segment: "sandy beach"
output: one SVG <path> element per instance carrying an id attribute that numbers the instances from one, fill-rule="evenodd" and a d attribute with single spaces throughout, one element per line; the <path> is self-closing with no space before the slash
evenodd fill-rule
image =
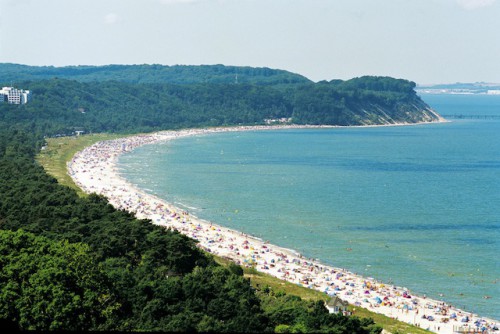
<path id="1" fill-rule="evenodd" d="M 337 296 L 353 305 L 365 308 L 437 333 L 474 332 L 483 333 L 486 329 L 490 333 L 497 332 L 496 320 L 488 319 L 457 309 L 443 301 L 433 300 L 423 296 L 414 295 L 411 291 L 354 274 L 346 269 L 327 266 L 317 261 L 305 258 L 296 252 L 270 244 L 246 234 L 217 225 L 199 218 L 133 186 L 119 175 L 116 166 L 118 156 L 140 146 L 185 137 L 227 131 L 236 131 L 263 130 L 286 128 L 296 128 L 300 126 L 260 126 L 258 127 L 239 127 L 183 130 L 179 131 L 166 131 L 107 141 L 97 143 L 76 154 L 68 164 L 68 172 L 76 184 L 87 193 L 96 193 L 105 196 L 114 207 L 132 212 L 139 218 L 150 219 L 154 224 L 174 229 L 198 241 L 198 246 L 211 253 L 231 260 L 243 266 L 252 266 L 256 269 L 287 281 L 321 291 L 331 296 Z"/>

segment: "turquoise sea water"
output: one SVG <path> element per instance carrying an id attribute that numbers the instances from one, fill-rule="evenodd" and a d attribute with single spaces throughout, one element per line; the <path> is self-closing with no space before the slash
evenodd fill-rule
<path id="1" fill-rule="evenodd" d="M 296 250 L 308 257 L 367 276 L 408 288 L 415 293 L 446 301 L 460 308 L 485 316 L 500 319 L 500 118 L 474 119 L 463 118 L 447 123 L 399 127 L 275 130 L 215 134 L 179 139 L 168 143 L 145 146 L 121 157 L 119 163 L 122 174 L 132 183 L 189 211 L 200 218 L 254 235 L 275 244 Z M 500 115 L 500 96 L 424 95 L 423 99 L 441 114 L 480 115 Z"/>

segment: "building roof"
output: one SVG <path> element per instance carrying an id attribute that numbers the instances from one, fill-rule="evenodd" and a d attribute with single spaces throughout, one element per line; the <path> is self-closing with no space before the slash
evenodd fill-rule
<path id="1" fill-rule="evenodd" d="M 348 302 L 341 299 L 337 296 L 336 296 L 332 298 L 326 303 L 327 306 L 332 307 L 340 306 L 341 307 L 346 307 L 350 304 Z"/>

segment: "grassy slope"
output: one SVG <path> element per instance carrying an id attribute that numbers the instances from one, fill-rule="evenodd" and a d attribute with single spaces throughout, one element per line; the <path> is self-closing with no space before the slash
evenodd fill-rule
<path id="1" fill-rule="evenodd" d="M 47 140 L 47 148 L 41 151 L 36 160 L 41 164 L 48 173 L 56 178 L 60 184 L 70 187 L 76 190 L 81 197 L 85 194 L 77 187 L 67 172 L 66 165 L 78 151 L 99 141 L 114 139 L 125 136 L 114 134 L 94 134 L 77 137 L 71 137 L 51 138 Z M 329 297 L 321 292 L 296 285 L 279 279 L 251 268 L 245 268 L 245 276 L 249 278 L 253 287 L 262 287 L 269 286 L 275 291 L 283 291 L 288 294 L 300 296 L 301 298 L 309 300 L 325 300 Z M 393 333 L 411 333 L 420 334 L 429 332 L 424 330 L 356 306 L 355 314 L 359 317 L 369 317 L 382 326 L 387 331 Z M 217 262 L 227 266 L 228 260 L 220 258 L 216 258 Z M 351 310 L 355 307 L 351 306 Z"/>
<path id="2" fill-rule="evenodd" d="M 257 286 L 257 284 L 261 287 L 268 285 L 275 291 L 283 291 L 288 294 L 299 296 L 304 299 L 315 300 L 327 300 L 328 296 L 320 291 L 314 290 L 299 286 L 295 284 L 287 282 L 266 274 L 258 272 L 254 269 L 245 269 L 245 276 L 249 277 L 253 286 Z M 383 327 L 387 331 L 393 333 L 430 333 L 427 331 L 419 328 L 396 320 L 380 314 L 372 312 L 366 309 L 356 306 L 350 305 L 349 310 L 354 311 L 353 314 L 361 318 L 372 318 L 375 322 Z"/>
<path id="3" fill-rule="evenodd" d="M 75 184 L 67 172 L 67 162 L 71 161 L 72 157 L 78 152 L 82 150 L 86 147 L 100 141 L 114 139 L 124 137 L 124 135 L 110 134 L 93 134 L 76 137 L 67 137 L 51 138 L 47 139 L 47 147 L 39 153 L 36 159 L 44 168 L 48 174 L 56 178 L 60 184 L 75 189 L 80 196 L 84 196 L 85 195 L 81 189 Z"/>

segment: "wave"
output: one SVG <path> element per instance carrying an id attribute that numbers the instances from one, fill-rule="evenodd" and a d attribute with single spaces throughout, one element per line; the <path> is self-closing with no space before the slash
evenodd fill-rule
<path id="1" fill-rule="evenodd" d="M 200 211 L 202 209 L 194 207 L 184 204 L 180 202 L 175 202 L 176 205 L 183 207 L 190 210 Z"/>

